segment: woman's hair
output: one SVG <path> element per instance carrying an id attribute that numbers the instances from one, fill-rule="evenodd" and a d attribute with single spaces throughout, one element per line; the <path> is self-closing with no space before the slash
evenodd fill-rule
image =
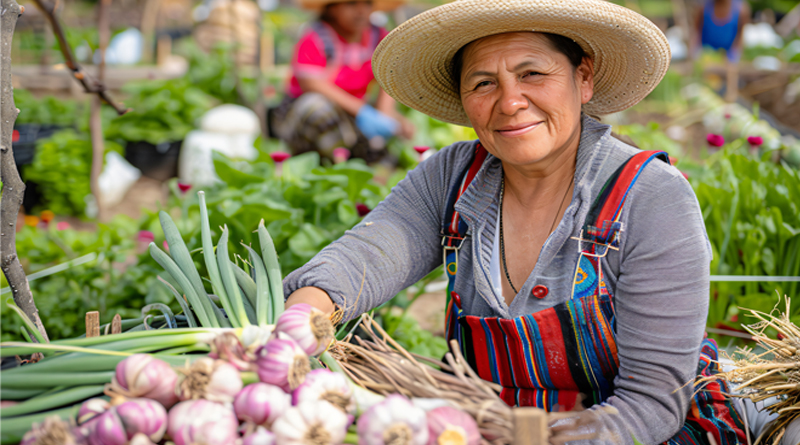
<path id="1" fill-rule="evenodd" d="M 548 33 L 539 33 L 545 37 L 555 50 L 567 57 L 574 69 L 580 66 L 584 57 L 587 57 L 587 55 L 581 46 L 570 38 L 561 35 Z M 463 60 L 465 49 L 468 45 L 465 45 L 459 49 L 453 58 L 452 63 L 452 71 L 456 88 L 456 92 L 460 95 L 460 78 L 463 67 Z"/>

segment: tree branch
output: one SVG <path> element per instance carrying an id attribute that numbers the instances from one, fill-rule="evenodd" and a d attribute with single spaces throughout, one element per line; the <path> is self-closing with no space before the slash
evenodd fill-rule
<path id="1" fill-rule="evenodd" d="M 12 145 L 13 126 L 19 112 L 14 103 L 11 75 L 11 44 L 17 20 L 24 10 L 15 0 L 1 0 L 0 13 L 0 86 L 0 143 L 0 178 L 3 184 L 2 197 L 0 201 L 0 266 L 10 285 L 15 303 L 30 319 L 37 327 L 40 333 L 47 339 L 46 331 L 38 313 L 25 272 L 20 263 L 16 252 L 15 239 L 18 212 L 23 200 L 25 186 L 20 177 L 15 163 Z"/>
<path id="2" fill-rule="evenodd" d="M 93 78 L 83 70 L 76 60 L 72 50 L 67 41 L 62 27 L 55 15 L 56 4 L 48 3 L 44 0 L 33 0 L 34 4 L 41 10 L 50 23 L 62 53 L 64 57 L 66 66 L 71 70 L 73 77 L 81 83 L 87 93 L 93 93 L 97 95 L 116 110 L 119 115 L 125 114 L 128 110 L 121 104 L 115 102 L 108 94 L 103 82 Z"/>

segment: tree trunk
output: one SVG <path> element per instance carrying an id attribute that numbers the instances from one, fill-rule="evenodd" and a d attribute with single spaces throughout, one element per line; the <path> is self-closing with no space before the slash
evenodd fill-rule
<path id="1" fill-rule="evenodd" d="M 18 17 L 24 12 L 24 8 L 19 6 L 15 0 L 0 0 L 2 14 L 0 16 L 0 86 L 0 144 L 0 177 L 3 183 L 2 198 L 0 202 L 0 266 L 10 285 L 16 305 L 30 318 L 44 338 L 48 338 L 34 301 L 26 275 L 17 257 L 15 241 L 17 218 L 23 199 L 25 187 L 16 168 L 12 145 L 12 138 L 14 123 L 19 112 L 14 103 L 11 75 L 11 61 L 10 52 L 13 35 Z"/>

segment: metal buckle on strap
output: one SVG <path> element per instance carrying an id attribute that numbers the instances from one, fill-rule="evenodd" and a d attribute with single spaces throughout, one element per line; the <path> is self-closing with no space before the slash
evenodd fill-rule
<path id="1" fill-rule="evenodd" d="M 458 271 L 458 252 L 461 248 L 466 237 L 467 236 L 462 237 L 449 235 L 444 235 L 442 238 L 441 244 L 443 248 L 443 265 L 445 269 L 446 276 L 450 276 L 448 269 L 447 256 L 450 251 L 455 252 L 455 270 Z"/>

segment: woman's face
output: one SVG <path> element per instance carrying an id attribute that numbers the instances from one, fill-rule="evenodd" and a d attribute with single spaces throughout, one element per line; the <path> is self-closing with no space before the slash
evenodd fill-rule
<path id="1" fill-rule="evenodd" d="M 359 34 L 370 25 L 370 16 L 373 11 L 372 1 L 350 1 L 348 2 L 332 3 L 327 6 L 326 15 L 343 31 L 349 34 Z"/>
<path id="2" fill-rule="evenodd" d="M 593 67 L 590 59 L 586 57 L 578 68 L 573 67 L 566 56 L 553 48 L 546 36 L 530 32 L 502 34 L 486 37 L 471 43 L 465 48 L 461 73 L 461 98 L 464 109 L 480 140 L 486 149 L 505 163 L 521 167 L 534 166 L 541 161 L 555 158 L 579 142 L 581 105 L 589 102 L 593 93 Z"/>

